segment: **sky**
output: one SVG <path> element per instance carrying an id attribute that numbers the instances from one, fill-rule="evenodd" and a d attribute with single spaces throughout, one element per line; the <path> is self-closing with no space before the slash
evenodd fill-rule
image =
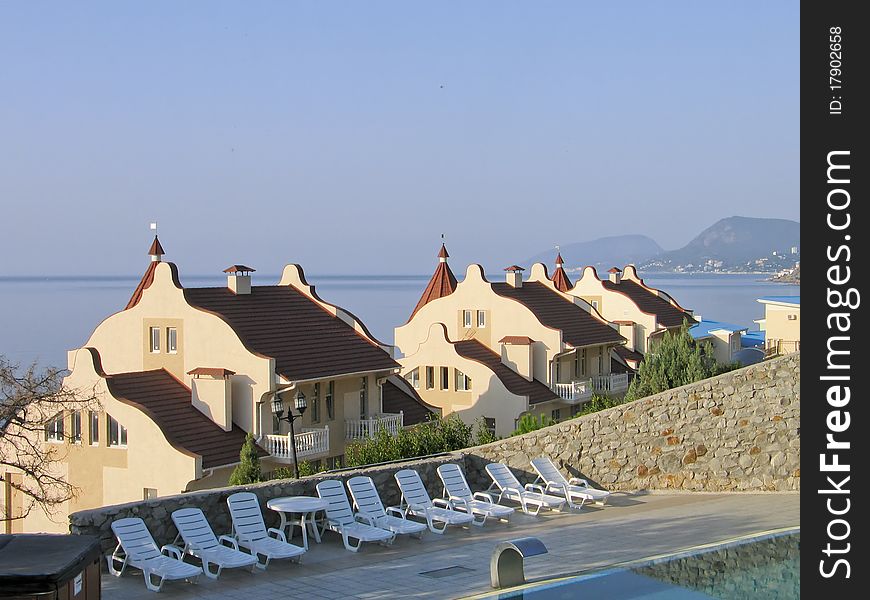
<path id="1" fill-rule="evenodd" d="M 278 273 L 285 263 L 300 262 L 309 273 L 426 274 L 433 270 L 442 232 L 458 273 L 473 261 L 494 270 L 555 246 L 611 235 L 646 234 L 666 249 L 677 249 L 718 219 L 734 215 L 799 219 L 799 16 L 796 2 L 367 2 L 0 2 L 0 251 L 4 257 L 0 275 L 139 275 L 147 265 L 151 222 L 158 221 L 161 243 L 183 273 L 216 274 L 229 264 L 244 263 L 263 273 Z"/>

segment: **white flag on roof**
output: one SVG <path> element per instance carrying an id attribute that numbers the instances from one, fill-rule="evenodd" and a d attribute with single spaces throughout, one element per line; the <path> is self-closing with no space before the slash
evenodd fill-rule
<path id="1" fill-rule="evenodd" d="M 157 229 L 157 223 L 155 222 L 151 222 L 150 225 L 150 229 L 156 231 Z"/>

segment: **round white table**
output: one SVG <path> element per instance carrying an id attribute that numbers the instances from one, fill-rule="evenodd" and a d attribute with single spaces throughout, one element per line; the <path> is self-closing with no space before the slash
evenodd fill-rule
<path id="1" fill-rule="evenodd" d="M 306 496 L 292 496 L 275 498 L 267 501 L 267 508 L 278 512 L 281 520 L 279 529 L 283 532 L 288 525 L 292 528 L 288 535 L 288 542 L 293 536 L 293 527 L 298 526 L 302 529 L 303 547 L 308 550 L 307 528 L 310 528 L 317 543 L 321 542 L 315 517 L 317 512 L 325 510 L 329 502 L 318 497 Z M 296 514 L 300 515 L 298 520 L 291 517 Z"/>

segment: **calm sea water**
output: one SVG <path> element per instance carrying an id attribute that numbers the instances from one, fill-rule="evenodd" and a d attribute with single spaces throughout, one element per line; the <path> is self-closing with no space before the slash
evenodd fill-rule
<path id="1" fill-rule="evenodd" d="M 123 308 L 139 280 L 138 275 L 129 277 L 0 277 L 0 354 L 23 365 L 36 360 L 44 365 L 66 366 L 66 350 L 82 346 L 97 324 L 111 314 Z M 667 291 L 684 306 L 707 318 L 746 326 L 753 330 L 758 328 L 752 321 L 763 317 L 763 308 L 755 299 L 767 295 L 799 295 L 799 286 L 762 281 L 760 275 L 738 275 L 648 274 L 644 279 L 650 285 Z M 382 342 L 393 343 L 393 328 L 405 323 L 427 282 L 430 275 L 336 275 L 326 276 L 308 275 L 307 279 L 325 300 L 346 308 L 360 318 Z M 206 276 L 182 276 L 182 284 L 189 287 L 218 286 L 226 284 L 224 277 Z M 279 276 L 258 275 L 254 279 L 254 284 L 266 285 L 278 282 Z M 501 281 L 501 275 L 491 275 L 490 281 Z"/>

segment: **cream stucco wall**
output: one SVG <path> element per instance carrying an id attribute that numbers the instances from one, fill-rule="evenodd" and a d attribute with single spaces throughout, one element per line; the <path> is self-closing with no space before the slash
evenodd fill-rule
<path id="1" fill-rule="evenodd" d="M 773 303 L 765 303 L 765 318 L 764 327 L 766 340 L 781 340 L 789 342 L 796 341 L 800 341 L 800 307 Z"/>

